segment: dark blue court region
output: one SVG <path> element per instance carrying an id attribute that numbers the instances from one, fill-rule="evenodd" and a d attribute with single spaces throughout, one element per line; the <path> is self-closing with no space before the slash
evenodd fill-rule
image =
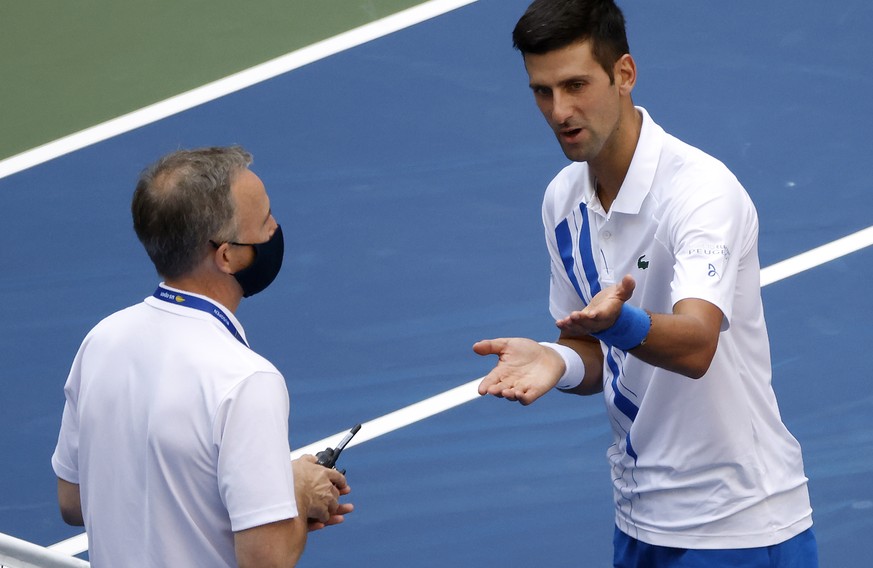
<path id="1" fill-rule="evenodd" d="M 481 338 L 516 335 L 548 340 L 558 335 L 547 310 L 548 266 L 539 209 L 544 186 L 566 161 L 532 101 L 520 56 L 511 49 L 510 33 L 527 0 L 484 0 L 167 119 L 0 180 L 4 241 L 0 251 L 0 293 L 4 297 L 0 335 L 0 451 L 0 532 L 47 546 L 81 532 L 60 521 L 50 460 L 59 427 L 66 374 L 83 335 L 101 318 L 150 294 L 158 281 L 131 228 L 129 203 L 137 173 L 149 162 L 175 148 L 240 143 L 251 151 L 286 237 L 286 266 L 270 290 L 244 303 L 238 313 L 254 348 L 272 360 L 286 376 L 292 399 L 291 442 L 296 448 L 485 375 L 493 362 L 473 355 L 470 345 Z M 666 130 L 722 159 L 741 180 L 759 207 L 762 263 L 765 267 L 873 225 L 873 201 L 868 138 L 873 126 L 872 6 L 868 1 L 690 3 L 623 1 L 639 75 L 635 98 Z M 301 566 L 610 566 L 613 499 L 605 453 L 610 438 L 602 400 L 551 394 L 529 407 L 481 398 L 343 452 L 357 510 L 343 525 L 311 535 Z M 873 553 L 873 390 L 870 367 L 873 253 L 868 247 L 764 288 L 775 380 L 784 419 L 803 447 L 823 567 L 865 566 Z"/>

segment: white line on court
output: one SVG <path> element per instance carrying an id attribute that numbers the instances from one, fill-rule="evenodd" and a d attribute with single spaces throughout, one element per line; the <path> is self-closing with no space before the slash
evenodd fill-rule
<path id="1" fill-rule="evenodd" d="M 761 271 L 761 283 L 762 287 L 797 274 L 869 246 L 873 245 L 873 226 L 864 229 L 832 242 L 769 266 Z"/>
<path id="2" fill-rule="evenodd" d="M 478 0 L 432 0 L 303 48 L 194 89 L 37 147 L 0 161 L 0 179 L 35 166 L 66 154 L 157 121 L 272 78 L 316 61 L 374 40 L 473 3 Z"/>
<path id="3" fill-rule="evenodd" d="M 348 443 L 347 447 L 352 447 L 398 429 L 455 407 L 479 397 L 477 389 L 480 378 L 424 400 L 370 421 L 363 424 L 359 433 Z M 291 452 L 292 460 L 305 454 L 314 454 L 328 447 L 333 447 L 345 436 L 346 430 L 324 439 L 297 449 Z"/>
<path id="4" fill-rule="evenodd" d="M 358 434 L 349 442 L 347 447 L 352 447 L 473 400 L 479 397 L 477 386 L 481 379 L 479 378 L 447 391 L 365 423 Z M 762 269 L 761 274 L 761 287 L 766 286 L 864 248 L 873 245 L 873 226 Z M 333 447 L 346 435 L 347 429 L 333 435 L 292 451 L 290 456 L 294 459 L 305 454 L 314 454 L 328 447 Z M 48 547 L 71 555 L 79 554 L 88 549 L 87 534 L 81 534 Z"/>

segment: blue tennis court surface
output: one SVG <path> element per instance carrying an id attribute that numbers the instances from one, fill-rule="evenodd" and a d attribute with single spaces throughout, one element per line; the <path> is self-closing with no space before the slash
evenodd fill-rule
<path id="1" fill-rule="evenodd" d="M 0 210 L 4 215 L 0 292 L 5 297 L 0 330 L 0 445 L 2 449 L 0 531 L 46 546 L 79 533 L 58 515 L 50 459 L 60 422 L 64 380 L 79 342 L 99 319 L 150 294 L 158 280 L 132 231 L 128 203 L 139 170 L 158 156 L 179 147 L 240 143 L 252 152 L 286 239 L 285 269 L 268 291 L 243 303 L 238 313 L 253 347 L 274 362 L 287 378 L 292 401 L 291 443 L 296 448 L 485 375 L 493 361 L 476 357 L 469 346 L 481 338 L 518 335 L 548 340 L 557 335 L 547 310 L 548 266 L 539 213 L 542 190 L 566 160 L 531 100 L 520 56 L 511 49 L 510 32 L 528 0 L 484 0 L 169 118 L 0 180 Z M 657 3 L 622 2 L 640 78 L 634 97 L 668 131 L 718 157 L 739 177 L 759 207 L 763 267 L 873 226 L 873 200 L 868 137 L 873 121 L 872 5 L 865 1 L 688 3 L 671 0 Z M 612 501 L 605 451 L 610 439 L 602 399 L 549 395 L 529 408 L 494 399 L 479 399 L 343 452 L 356 510 L 343 525 L 311 535 L 301 566 L 606 566 L 611 563 Z M 803 446 L 823 567 L 864 566 L 873 554 L 873 379 L 870 368 L 873 250 L 863 249 L 763 288 L 772 345 L 774 381 L 784 420 Z"/>

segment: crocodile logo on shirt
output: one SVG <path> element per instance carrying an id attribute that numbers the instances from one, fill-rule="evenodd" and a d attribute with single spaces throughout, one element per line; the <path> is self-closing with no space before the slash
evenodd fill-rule
<path id="1" fill-rule="evenodd" d="M 644 270 L 648 268 L 650 263 L 648 260 L 645 260 L 645 254 L 641 256 L 640 256 L 637 261 L 637 267 L 642 270 Z"/>

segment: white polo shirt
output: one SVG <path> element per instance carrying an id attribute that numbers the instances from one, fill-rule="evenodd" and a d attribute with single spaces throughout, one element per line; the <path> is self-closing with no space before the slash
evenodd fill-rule
<path id="1" fill-rule="evenodd" d="M 284 379 L 274 366 L 232 335 L 215 315 L 150 297 L 142 303 L 113 314 L 98 324 L 85 338 L 74 361 L 65 388 L 66 400 L 59 440 L 51 462 L 58 477 L 79 485 L 92 565 L 119 567 L 191 566 L 236 567 L 233 532 L 297 516 L 288 439 L 289 396 Z M 242 327 L 230 311 L 216 304 L 222 315 L 245 337 Z M 210 299 L 189 293 L 185 294 L 204 300 Z"/>
<path id="2" fill-rule="evenodd" d="M 684 548 L 738 548 L 768 546 L 789 539 L 813 524 L 800 447 L 782 423 L 771 382 L 769 345 L 760 292 L 760 269 L 757 249 L 758 225 L 756 208 L 735 176 L 719 161 L 665 133 L 641 107 L 642 131 L 627 176 L 608 213 L 600 205 L 587 163 L 573 163 L 560 172 L 549 185 L 543 202 L 543 219 L 551 262 L 550 312 L 556 320 L 584 307 L 596 293 L 630 273 L 637 285 L 629 304 L 659 313 L 671 313 L 673 305 L 685 298 L 705 299 L 720 308 L 724 315 L 718 348 L 706 376 L 695 380 L 649 365 L 617 348 L 604 347 L 604 397 L 615 440 L 606 453 L 612 468 L 617 526 L 632 537 L 651 544 Z"/>

